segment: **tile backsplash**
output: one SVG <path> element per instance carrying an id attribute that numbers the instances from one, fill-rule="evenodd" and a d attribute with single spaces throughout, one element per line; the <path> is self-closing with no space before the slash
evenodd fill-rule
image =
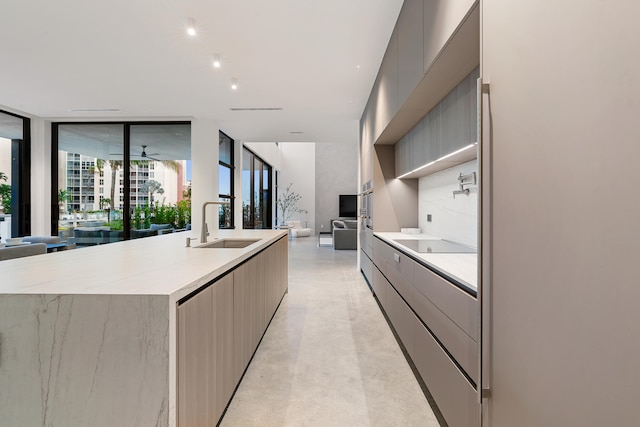
<path id="1" fill-rule="evenodd" d="M 419 226 L 422 232 L 435 236 L 477 247 L 478 195 L 478 185 L 469 186 L 470 192 L 468 196 L 463 194 L 453 197 L 453 191 L 459 189 L 458 177 L 461 173 L 465 175 L 475 171 L 478 178 L 478 164 L 476 159 L 419 179 Z M 428 216 L 432 219 L 429 223 Z"/>

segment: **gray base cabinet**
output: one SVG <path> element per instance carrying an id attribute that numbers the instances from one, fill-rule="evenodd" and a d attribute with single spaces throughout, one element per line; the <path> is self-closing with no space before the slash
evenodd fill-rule
<path id="1" fill-rule="evenodd" d="M 216 425 L 220 419 L 274 314 L 287 289 L 288 277 L 288 247 L 286 236 L 251 258 L 231 272 L 213 282 L 178 306 L 178 400 L 178 426 L 183 427 Z"/>
<path id="2" fill-rule="evenodd" d="M 405 254 L 377 238 L 373 245 L 373 291 L 397 335 L 411 358 L 449 426 L 454 427 L 478 426 L 479 422 L 479 407 L 475 385 L 478 375 L 477 319 L 478 311 L 476 299 Z"/>

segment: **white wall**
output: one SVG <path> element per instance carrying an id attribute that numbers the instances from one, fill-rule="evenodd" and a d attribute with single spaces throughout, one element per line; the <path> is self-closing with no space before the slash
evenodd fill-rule
<path id="1" fill-rule="evenodd" d="M 31 117 L 31 235 L 50 235 L 51 231 L 51 129 L 51 122 L 37 117 Z"/>
<path id="2" fill-rule="evenodd" d="M 192 166 L 192 228 L 198 236 L 201 230 L 202 212 L 202 204 L 206 201 L 212 201 L 219 200 L 218 169 L 217 165 L 219 160 L 219 128 L 212 119 L 193 119 L 191 123 L 191 144 Z M 208 205 L 207 210 L 207 222 L 209 231 L 218 229 L 218 205 Z"/>
<path id="3" fill-rule="evenodd" d="M 6 174 L 8 180 L 7 183 L 10 184 L 11 176 L 11 140 L 4 138 L 0 138 L 0 171 Z"/>
<path id="4" fill-rule="evenodd" d="M 352 144 L 344 143 L 317 143 L 315 151 L 315 186 L 316 190 L 315 203 L 316 207 L 315 220 L 319 231 L 330 231 L 330 221 L 339 217 L 339 194 L 358 194 L 358 145 L 355 139 Z"/>
<path id="5" fill-rule="evenodd" d="M 275 169 L 281 170 L 282 159 L 281 161 L 282 154 L 280 146 L 273 142 L 246 142 L 242 145 L 244 145 L 261 158 Z M 240 165 L 243 163 L 239 162 L 236 166 Z M 238 157 L 240 159 L 242 158 Z"/>
<path id="6" fill-rule="evenodd" d="M 452 191 L 459 189 L 458 177 L 460 173 L 464 175 L 474 172 L 478 173 L 477 159 L 469 162 L 453 167 L 419 179 L 418 189 L 419 195 L 419 226 L 423 232 L 431 235 L 477 247 L 478 195 L 478 186 L 469 186 L 470 192 L 468 196 L 463 194 L 453 197 Z M 427 214 L 432 216 L 432 222 L 427 221 Z"/>
<path id="7" fill-rule="evenodd" d="M 316 209 L 315 202 L 316 198 L 315 165 L 315 143 L 279 143 L 282 153 L 282 161 L 280 179 L 279 183 L 281 191 L 285 190 L 289 183 L 293 183 L 291 190 L 302 196 L 297 207 L 306 210 L 307 214 L 295 214 L 295 217 L 290 219 L 299 219 L 316 233 L 315 215 Z"/>

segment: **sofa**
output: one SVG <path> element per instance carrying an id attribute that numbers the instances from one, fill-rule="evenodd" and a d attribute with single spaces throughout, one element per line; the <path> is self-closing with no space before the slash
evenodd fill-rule
<path id="1" fill-rule="evenodd" d="M 357 220 L 333 220 L 332 222 L 333 244 L 335 250 L 357 250 L 358 224 Z"/>
<path id="2" fill-rule="evenodd" d="M 302 227 L 301 222 L 302 221 L 296 220 L 292 221 L 287 221 L 285 224 L 291 227 L 289 231 L 291 235 L 291 237 L 295 238 L 302 237 L 309 237 L 314 231 L 310 228 Z"/>
<path id="3" fill-rule="evenodd" d="M 32 244 L 22 245 L 16 246 L 6 247 L 0 247 L 0 261 L 24 257 L 35 255 L 46 254 L 47 252 L 45 243 L 34 243 Z"/>

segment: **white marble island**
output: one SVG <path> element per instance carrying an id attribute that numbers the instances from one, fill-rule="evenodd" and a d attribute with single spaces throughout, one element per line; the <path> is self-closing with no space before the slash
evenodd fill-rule
<path id="1" fill-rule="evenodd" d="M 7 261 L 0 263 L 0 400 L 0 418 L 3 426 L 175 426 L 177 422 L 177 303 L 283 239 L 286 254 L 286 232 L 269 230 L 229 230 L 209 237 L 210 241 L 217 237 L 258 238 L 258 242 L 241 249 L 185 248 L 186 233 L 178 233 Z"/>

